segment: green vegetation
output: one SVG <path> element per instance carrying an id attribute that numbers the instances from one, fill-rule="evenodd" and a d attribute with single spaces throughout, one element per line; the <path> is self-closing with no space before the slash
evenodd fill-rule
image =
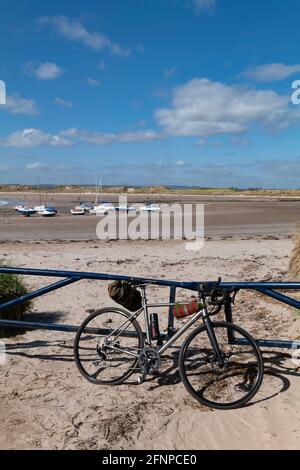
<path id="1" fill-rule="evenodd" d="M 22 277 L 14 274 L 0 274 L 0 304 L 7 302 L 28 293 L 28 291 L 23 281 Z M 23 303 L 7 309 L 3 311 L 0 311 L 0 318 L 4 318 L 12 320 L 23 320 L 25 315 L 31 308 L 31 303 L 32 302 L 28 301 Z M 16 334 L 16 330 L 14 330 L 8 328 L 0 328 L 0 337 L 7 336 L 11 335 L 12 333 Z M 0 260 L 0 266 L 5 267 L 9 265 L 5 262 Z"/>
<path id="2" fill-rule="evenodd" d="M 294 245 L 291 254 L 289 262 L 289 270 L 290 274 L 294 280 L 298 281 L 300 276 L 300 232 L 298 232 L 295 237 L 294 241 Z"/>
<path id="3" fill-rule="evenodd" d="M 102 193 L 105 194 L 152 194 L 196 195 L 215 195 L 256 197 L 254 196 L 281 198 L 300 198 L 300 189 L 291 190 L 289 189 L 272 189 L 250 188 L 246 189 L 232 188 L 217 188 L 169 186 L 159 185 L 161 186 L 134 186 L 130 187 L 124 186 L 103 186 Z M 0 184 L 0 193 L 18 193 L 22 194 L 27 192 L 36 193 L 40 192 L 49 194 L 53 193 L 78 194 L 95 194 L 95 185 L 89 185 L 84 186 L 76 185 L 62 185 L 58 186 L 52 185 L 23 185 L 8 185 Z"/>

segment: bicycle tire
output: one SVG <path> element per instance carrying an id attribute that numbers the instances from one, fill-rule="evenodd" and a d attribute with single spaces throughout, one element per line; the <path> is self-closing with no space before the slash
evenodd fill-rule
<path id="1" fill-rule="evenodd" d="M 253 350 L 255 356 L 257 361 L 257 375 L 254 386 L 241 398 L 228 403 L 220 403 L 204 397 L 202 391 L 196 390 L 189 379 L 186 362 L 188 349 L 194 339 L 203 332 L 207 333 L 207 329 L 205 325 L 203 325 L 194 330 L 187 338 L 181 348 L 179 359 L 179 370 L 182 381 L 188 392 L 200 403 L 210 408 L 214 409 L 227 410 L 239 408 L 246 405 L 255 395 L 258 391 L 262 383 L 264 372 L 264 366 L 261 351 L 250 334 L 240 327 L 226 322 L 216 322 L 212 324 L 214 331 L 221 328 L 226 329 L 228 338 L 228 332 L 237 333 L 246 339 Z M 212 374 L 212 362 L 210 362 L 210 374 Z M 215 382 L 211 382 L 211 384 L 217 384 L 216 380 Z M 208 387 L 210 384 L 208 381 Z"/>
<path id="2" fill-rule="evenodd" d="M 73 349 L 74 351 L 74 359 L 79 372 L 90 382 L 94 384 L 119 385 L 129 378 L 134 372 L 139 359 L 137 358 L 131 362 L 129 370 L 117 378 L 110 380 L 104 380 L 91 376 L 83 365 L 83 362 L 80 358 L 80 341 L 85 330 L 92 321 L 98 317 L 99 318 L 105 314 L 109 314 L 116 318 L 118 314 L 129 319 L 133 314 L 122 309 L 114 308 L 105 308 L 98 310 L 87 317 L 80 326 L 75 336 Z M 129 322 L 136 334 L 137 340 L 137 352 L 139 352 L 142 348 L 144 340 L 142 331 L 140 326 L 136 319 L 133 319 Z"/>

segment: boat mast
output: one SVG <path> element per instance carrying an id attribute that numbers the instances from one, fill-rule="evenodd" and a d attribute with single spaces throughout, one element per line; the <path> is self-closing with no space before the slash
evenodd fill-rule
<path id="1" fill-rule="evenodd" d="M 95 205 L 98 204 L 98 175 L 96 175 L 95 178 Z"/>
<path id="2" fill-rule="evenodd" d="M 102 176 L 97 175 L 95 179 L 95 189 L 96 193 L 95 198 L 95 205 L 98 204 L 98 200 L 99 190 L 100 192 L 101 198 L 102 200 L 103 186 L 103 176 L 101 175 Z"/>
<path id="3" fill-rule="evenodd" d="M 101 188 L 101 199 L 103 199 L 103 175 L 101 175 L 100 182 L 101 187 L 100 185 Z"/>
<path id="4" fill-rule="evenodd" d="M 82 191 L 82 180 L 80 177 L 80 190 L 79 201 L 79 205 L 81 203 Z"/>
<path id="5" fill-rule="evenodd" d="M 41 199 L 40 184 L 40 180 L 38 176 L 37 178 L 37 185 L 38 191 L 39 203 L 40 207 L 42 203 Z"/>

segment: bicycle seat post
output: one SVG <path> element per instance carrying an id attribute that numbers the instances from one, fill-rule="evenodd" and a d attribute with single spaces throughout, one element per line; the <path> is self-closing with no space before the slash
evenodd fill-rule
<path id="1" fill-rule="evenodd" d="M 139 285 L 139 286 L 141 290 L 142 296 L 142 303 L 143 307 L 147 305 L 146 287 L 146 284 L 143 284 Z"/>
<path id="2" fill-rule="evenodd" d="M 201 284 L 199 285 L 198 296 L 199 302 L 203 305 L 205 305 L 205 298 L 206 288 L 205 284 Z"/>

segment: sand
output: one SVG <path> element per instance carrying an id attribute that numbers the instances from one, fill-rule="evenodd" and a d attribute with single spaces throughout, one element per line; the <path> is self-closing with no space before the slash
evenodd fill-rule
<path id="1" fill-rule="evenodd" d="M 6 340 L 7 352 L 7 363 L 0 366 L 0 449 L 300 449 L 300 373 L 291 360 L 291 351 L 265 351 L 267 373 L 264 383 L 259 393 L 246 408 L 232 411 L 213 411 L 200 405 L 189 395 L 180 381 L 173 355 L 180 344 L 164 357 L 160 377 L 150 377 L 144 385 L 137 385 L 135 375 L 126 384 L 112 388 L 90 384 L 80 375 L 73 361 L 73 334 L 44 331 L 29 331 L 24 334 Z M 3 242 L 0 246 L 0 258 L 11 259 L 15 265 L 40 268 L 80 270 L 128 274 L 182 280 L 215 280 L 220 275 L 225 280 L 288 280 L 288 256 L 292 247 L 290 235 L 274 233 L 267 235 L 217 236 L 207 239 L 202 252 L 186 252 L 183 242 L 128 242 L 73 241 Z M 37 299 L 30 319 L 79 325 L 92 309 L 114 304 L 107 296 L 107 283 L 83 281 Z M 236 323 L 245 327 L 257 338 L 300 339 L 300 317 L 295 310 L 248 292 L 238 295 L 234 312 Z M 165 289 L 151 288 L 148 296 L 153 300 L 166 301 L 168 293 Z M 44 285 L 47 279 L 27 278 L 32 288 Z M 167 311 L 160 312 L 161 325 L 165 323 Z"/>
<path id="2" fill-rule="evenodd" d="M 205 237 L 211 237 L 258 236 L 262 235 L 275 237 L 290 236 L 295 233 L 296 228 L 300 221 L 300 199 L 282 199 L 274 198 L 226 196 L 189 196 L 159 195 L 155 196 L 135 195 L 128 195 L 128 204 L 140 204 L 150 199 L 162 203 L 194 204 L 187 209 L 187 214 L 191 213 L 195 221 L 195 204 L 204 204 L 205 224 Z M 49 219 L 37 215 L 29 218 L 24 218 L 16 214 L 13 208 L 17 201 L 22 204 L 22 193 L 0 193 L 0 200 L 11 202 L 11 204 L 0 206 L 0 242 L 11 241 L 29 241 L 33 240 L 42 241 L 64 240 L 73 241 L 82 241 L 97 240 L 96 229 L 99 218 L 91 215 L 79 216 L 70 215 L 70 209 L 79 203 L 80 198 L 79 194 L 49 194 L 48 204 L 56 207 L 59 212 L 57 217 Z M 38 194 L 26 194 L 25 203 L 32 206 L 40 205 Z M 117 205 L 119 195 L 104 194 L 103 198 Z M 88 202 L 94 202 L 94 195 L 83 195 L 80 199 Z M 46 198 L 41 198 L 43 204 Z"/>

